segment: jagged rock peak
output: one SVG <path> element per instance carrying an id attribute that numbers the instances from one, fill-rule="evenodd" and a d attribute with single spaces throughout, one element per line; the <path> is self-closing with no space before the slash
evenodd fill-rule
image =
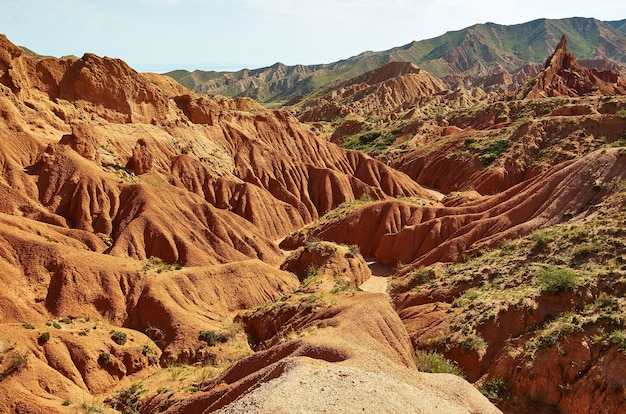
<path id="1" fill-rule="evenodd" d="M 626 83 L 617 73 L 610 70 L 599 71 L 582 66 L 577 62 L 573 53 L 568 51 L 568 42 L 567 37 L 564 33 L 553 54 L 546 60 L 544 69 L 539 74 L 531 87 L 522 91 L 523 96 L 530 99 L 560 96 L 609 95 L 626 95 Z"/>
<path id="2" fill-rule="evenodd" d="M 577 64 L 573 53 L 568 51 L 568 42 L 566 34 L 563 34 L 554 52 L 546 61 L 544 67 L 546 69 L 551 67 L 554 69 L 564 68 L 562 69 L 568 68 Z"/>

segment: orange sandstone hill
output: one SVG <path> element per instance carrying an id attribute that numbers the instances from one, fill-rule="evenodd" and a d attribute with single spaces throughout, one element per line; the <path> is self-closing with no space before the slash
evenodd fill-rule
<path id="1" fill-rule="evenodd" d="M 410 336 L 385 295 L 359 291 L 357 286 L 371 276 L 361 254 L 331 243 L 312 249 L 322 255 L 293 257 L 280 269 L 285 257 L 275 242 L 345 202 L 413 197 L 438 206 L 436 198 L 404 174 L 362 153 L 344 150 L 315 136 L 307 127 L 285 111 L 267 111 L 252 100 L 199 96 L 164 77 L 138 73 L 119 60 L 88 54 L 79 59 L 32 58 L 0 35 L 0 277 L 3 288 L 0 294 L 0 412 L 212 412 L 252 412 L 335 411 L 396 412 L 403 407 L 422 412 L 499 412 L 474 387 L 460 378 L 417 372 Z"/>

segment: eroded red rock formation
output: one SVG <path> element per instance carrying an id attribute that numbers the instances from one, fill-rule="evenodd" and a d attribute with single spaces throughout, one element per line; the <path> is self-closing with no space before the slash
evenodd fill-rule
<path id="1" fill-rule="evenodd" d="M 443 82 L 413 64 L 406 62 L 391 62 L 375 70 L 345 82 L 329 94 L 305 104 L 300 110 L 301 114 L 298 119 L 308 122 L 323 120 L 330 121 L 338 117 L 344 117 L 350 114 L 355 114 L 366 116 L 370 114 L 393 113 L 430 100 L 432 96 L 447 90 Z"/>
<path id="2" fill-rule="evenodd" d="M 546 61 L 544 69 L 537 77 L 535 84 L 526 92 L 525 97 L 530 99 L 559 96 L 582 96 L 591 94 L 608 95 L 621 95 L 626 94 L 626 85 L 618 74 L 610 70 L 599 71 L 595 69 L 585 68 L 577 62 L 573 53 L 568 51 L 567 35 L 563 35 L 555 51 Z"/>

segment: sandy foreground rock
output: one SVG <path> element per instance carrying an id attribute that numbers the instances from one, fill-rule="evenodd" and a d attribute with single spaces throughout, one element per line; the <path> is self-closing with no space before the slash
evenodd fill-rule
<path id="1" fill-rule="evenodd" d="M 497 413 L 501 411 L 487 405 L 484 397 L 478 391 L 467 388 L 461 378 L 447 374 L 416 374 L 407 371 L 398 376 L 304 358 L 294 358 L 284 361 L 283 372 L 279 377 L 262 384 L 233 403 L 217 411 L 219 413 L 274 413 L 278 414 L 297 413 L 425 413 Z M 457 391 L 450 394 L 441 391 L 448 387 Z"/>

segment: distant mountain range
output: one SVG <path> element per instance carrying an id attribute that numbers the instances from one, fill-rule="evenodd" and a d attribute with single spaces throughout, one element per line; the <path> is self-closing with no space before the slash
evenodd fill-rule
<path id="1" fill-rule="evenodd" d="M 477 81 L 499 73 L 518 71 L 526 65 L 542 64 L 555 48 L 563 34 L 567 35 L 571 50 L 583 64 L 604 68 L 626 65 L 626 20 L 606 22 L 591 18 L 574 17 L 565 19 L 540 19 L 518 25 L 479 24 L 457 31 L 448 32 L 435 38 L 412 42 L 403 46 L 380 52 L 365 52 L 353 57 L 329 64 L 288 66 L 281 63 L 255 70 L 245 69 L 233 72 L 175 70 L 166 74 L 189 88 L 201 93 L 225 95 L 230 97 L 247 96 L 264 103 L 281 103 L 323 88 L 335 82 L 349 79 L 393 61 L 411 62 L 452 85 L 481 86 Z"/>

